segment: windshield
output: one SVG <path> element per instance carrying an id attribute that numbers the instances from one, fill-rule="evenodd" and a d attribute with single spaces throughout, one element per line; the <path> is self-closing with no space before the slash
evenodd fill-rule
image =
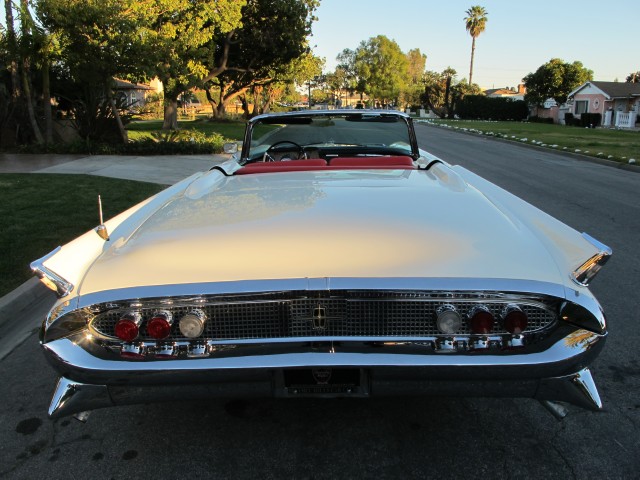
<path id="1" fill-rule="evenodd" d="M 372 155 L 412 155 L 410 130 L 403 118 L 395 115 L 367 114 L 359 113 L 335 114 L 309 115 L 265 117 L 254 124 L 251 133 L 249 149 L 246 156 L 249 161 L 255 161 L 287 151 L 292 153 L 293 158 L 306 158 L 347 155 L 351 156 Z"/>

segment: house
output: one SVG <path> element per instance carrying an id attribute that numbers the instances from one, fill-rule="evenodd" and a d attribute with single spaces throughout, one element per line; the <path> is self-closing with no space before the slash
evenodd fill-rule
<path id="1" fill-rule="evenodd" d="M 517 90 L 513 88 L 508 88 L 488 89 L 483 91 L 485 95 L 490 98 L 507 98 L 513 100 L 524 100 L 524 96 L 526 92 L 526 87 L 522 84 L 518 84 Z"/>
<path id="2" fill-rule="evenodd" d="M 633 128 L 640 113 L 640 83 L 588 81 L 575 89 L 568 95 L 568 102 L 569 112 L 579 117 L 583 113 L 600 113 L 602 117 L 602 126 L 625 128 Z"/>
<path id="3" fill-rule="evenodd" d="M 117 94 L 126 104 L 128 108 L 134 108 L 143 106 L 146 102 L 147 97 L 152 94 L 156 94 L 162 92 L 162 83 L 155 79 L 148 85 L 134 83 L 119 79 L 115 79 L 115 90 Z"/>

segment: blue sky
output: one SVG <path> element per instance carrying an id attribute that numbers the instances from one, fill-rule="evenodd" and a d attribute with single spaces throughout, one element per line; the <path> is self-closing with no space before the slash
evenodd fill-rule
<path id="1" fill-rule="evenodd" d="M 426 69 L 440 71 L 450 66 L 457 70 L 459 78 L 468 78 L 471 41 L 464 24 L 465 11 L 473 5 L 483 6 L 489 12 L 486 30 L 476 41 L 473 81 L 484 88 L 516 86 L 524 76 L 552 58 L 560 58 L 567 62 L 578 60 L 594 72 L 594 79 L 602 81 L 624 80 L 630 72 L 640 70 L 640 3 L 636 0 L 538 0 L 523 2 L 516 0 L 452 0 L 444 1 L 422 0 L 322 0 L 316 15 L 319 19 L 314 25 L 311 41 L 315 54 L 326 59 L 325 70 L 333 70 L 336 65 L 335 57 L 345 48 L 355 49 L 361 41 L 380 34 L 396 41 L 404 52 L 417 47 L 427 56 Z"/>

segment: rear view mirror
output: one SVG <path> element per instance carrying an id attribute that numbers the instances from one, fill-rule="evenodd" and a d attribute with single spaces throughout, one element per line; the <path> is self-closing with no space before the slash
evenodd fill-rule
<path id="1" fill-rule="evenodd" d="M 238 144 L 234 142 L 229 142 L 231 143 L 224 143 L 223 148 L 224 153 L 227 154 L 233 154 L 238 152 Z"/>

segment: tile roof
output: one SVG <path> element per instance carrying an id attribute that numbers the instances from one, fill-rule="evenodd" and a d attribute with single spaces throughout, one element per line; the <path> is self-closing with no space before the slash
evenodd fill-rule
<path id="1" fill-rule="evenodd" d="M 115 84 L 116 89 L 123 90 L 131 89 L 140 90 L 153 90 L 153 88 L 148 85 L 132 83 L 125 80 L 115 78 Z"/>
<path id="2" fill-rule="evenodd" d="M 590 83 L 611 97 L 616 98 L 620 98 L 632 96 L 640 96 L 640 83 L 618 82 L 611 82 L 591 81 Z"/>

